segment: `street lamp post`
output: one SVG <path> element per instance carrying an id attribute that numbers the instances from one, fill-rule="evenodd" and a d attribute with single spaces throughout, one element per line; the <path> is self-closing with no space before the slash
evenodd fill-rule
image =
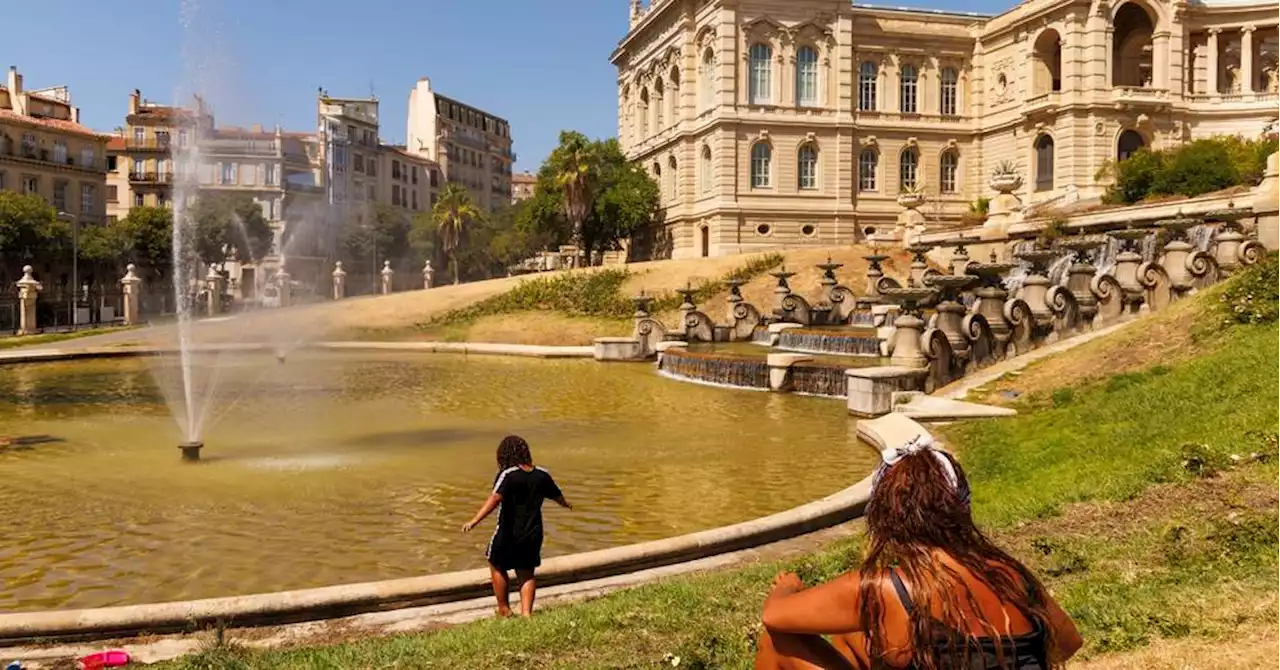
<path id="1" fill-rule="evenodd" d="M 76 325 L 76 312 L 79 288 L 78 281 L 78 216 L 67 212 L 58 212 L 57 216 L 58 220 L 68 221 L 72 226 L 72 233 L 73 251 L 71 281 L 71 290 L 69 310 L 70 325 L 73 331 Z"/>

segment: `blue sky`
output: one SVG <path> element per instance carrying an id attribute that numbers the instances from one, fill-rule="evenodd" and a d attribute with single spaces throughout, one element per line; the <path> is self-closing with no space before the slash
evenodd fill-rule
<path id="1" fill-rule="evenodd" d="M 130 91 L 139 87 L 147 99 L 173 103 L 179 90 L 207 90 L 220 125 L 279 124 L 290 130 L 310 130 L 315 124 L 315 96 L 320 85 L 336 96 L 379 95 L 383 140 L 403 142 L 408 92 L 420 76 L 429 76 L 436 90 L 510 120 L 521 169 L 535 169 L 551 148 L 561 127 L 574 127 L 596 137 L 616 134 L 615 72 L 607 57 L 627 27 L 626 0 L 255 0 L 146 0 L 130 3 L 95 0 L 42 0 L 21 3 L 21 12 L 5 11 L 5 38 L 0 43 L 0 66 L 18 65 L 28 88 L 67 84 L 87 126 L 106 131 L 123 124 Z"/>
<path id="2" fill-rule="evenodd" d="M 108 131 L 123 123 L 130 91 L 140 87 L 146 99 L 173 103 L 179 91 L 205 90 L 221 125 L 280 124 L 289 130 L 310 130 L 314 124 L 316 89 L 323 85 L 334 96 L 379 95 L 383 141 L 403 142 L 408 91 L 420 76 L 429 76 L 436 90 L 510 120 L 520 169 L 534 170 L 555 144 L 558 130 L 571 127 L 596 138 L 616 134 L 616 72 L 607 58 L 627 28 L 628 0 L 143 0 L 129 3 L 100 0 L 0 0 L 5 17 L 0 66 L 18 65 L 29 88 L 67 84 L 87 126 Z M 981 11 L 1002 10 L 1004 3 L 981 0 L 965 8 Z M 938 0 L 915 1 L 914 7 L 948 7 Z"/>

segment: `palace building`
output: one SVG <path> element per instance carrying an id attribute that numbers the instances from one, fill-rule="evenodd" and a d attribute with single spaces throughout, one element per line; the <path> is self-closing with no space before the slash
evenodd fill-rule
<path id="1" fill-rule="evenodd" d="M 618 70 L 618 135 L 628 156 L 646 166 L 659 184 L 674 257 L 718 256 L 786 246 L 850 244 L 871 230 L 893 226 L 902 211 L 898 197 L 907 192 L 926 201 L 918 210 L 929 223 L 955 223 L 979 198 L 993 196 L 987 177 L 1001 164 L 1011 165 L 1023 179 L 1017 195 L 1030 206 L 1053 206 L 1098 197 L 1105 188 L 1105 166 L 1142 147 L 1160 148 L 1218 134 L 1259 135 L 1277 119 L 1277 2 L 1243 0 L 1029 0 L 998 16 L 854 5 L 845 0 L 648 0 L 631 0 L 630 29 L 610 58 Z"/>

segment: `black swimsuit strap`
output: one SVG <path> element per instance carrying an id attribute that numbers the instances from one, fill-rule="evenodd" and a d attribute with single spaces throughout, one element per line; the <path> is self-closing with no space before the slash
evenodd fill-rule
<path id="1" fill-rule="evenodd" d="M 913 612 L 914 606 L 913 602 L 901 578 L 896 569 L 890 568 L 890 577 L 896 592 L 902 604 L 909 616 Z"/>

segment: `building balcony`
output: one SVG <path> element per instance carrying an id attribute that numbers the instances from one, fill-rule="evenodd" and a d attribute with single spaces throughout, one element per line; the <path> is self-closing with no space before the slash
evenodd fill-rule
<path id="1" fill-rule="evenodd" d="M 0 144 L 0 157 L 9 158 L 56 168 L 65 168 L 93 172 L 105 172 L 105 167 L 98 161 L 83 162 L 80 158 L 72 155 L 58 156 L 48 149 L 21 146 L 17 147 Z"/>
<path id="2" fill-rule="evenodd" d="M 206 155 L 238 155 L 261 156 L 272 156 L 279 155 L 280 151 L 279 143 L 269 140 L 205 140 L 200 143 L 200 151 Z"/>
<path id="3" fill-rule="evenodd" d="M 143 185 L 165 185 L 172 184 L 174 180 L 174 174 L 166 172 L 149 172 L 139 171 L 139 172 L 129 172 L 129 181 L 134 184 Z"/>
<path id="4" fill-rule="evenodd" d="M 1021 109 L 1021 113 L 1024 118 L 1032 118 L 1045 115 L 1051 115 L 1059 109 L 1061 93 L 1057 91 L 1052 91 L 1033 96 L 1027 99 Z"/>
<path id="5" fill-rule="evenodd" d="M 146 138 L 144 139 L 127 139 L 125 145 L 127 150 L 136 152 L 147 151 L 169 152 L 171 148 L 171 140 L 167 139 L 153 138 Z"/>
<path id="6" fill-rule="evenodd" d="M 1158 111 L 1165 109 L 1171 106 L 1170 94 L 1168 90 L 1148 87 L 1119 86 L 1112 89 L 1112 98 L 1114 107 L 1121 111 L 1129 110 Z"/>
<path id="7" fill-rule="evenodd" d="M 1273 108 L 1280 98 L 1276 92 L 1255 91 L 1251 92 L 1196 93 L 1186 95 L 1187 99 L 1194 104 L 1242 103 L 1247 104 L 1265 104 Z"/>

